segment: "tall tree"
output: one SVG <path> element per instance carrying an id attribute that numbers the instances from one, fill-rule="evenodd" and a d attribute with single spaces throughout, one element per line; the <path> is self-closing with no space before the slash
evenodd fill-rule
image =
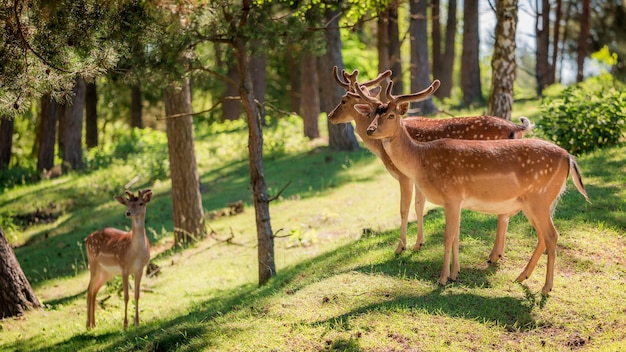
<path id="1" fill-rule="evenodd" d="M 0 116 L 0 170 L 8 168 L 10 161 L 12 147 L 14 126 L 14 119 L 7 116 Z"/>
<path id="2" fill-rule="evenodd" d="M 63 121 L 63 129 L 61 132 L 63 137 L 62 154 L 64 165 L 68 165 L 73 169 L 81 169 L 83 166 L 83 153 L 82 144 L 83 124 L 85 104 L 85 97 L 86 85 L 83 77 L 77 76 L 75 80 L 75 85 L 72 92 L 71 104 L 65 106 L 65 115 Z"/>
<path id="3" fill-rule="evenodd" d="M 31 286 L 23 272 L 7 239 L 2 228 L 0 226 L 0 319 L 10 317 L 22 315 L 25 311 L 40 308 L 41 304 L 37 298 Z"/>
<path id="4" fill-rule="evenodd" d="M 516 60 L 515 53 L 516 45 L 517 9 L 517 0 L 502 0 L 497 2 L 496 7 L 496 14 L 497 22 L 495 32 L 495 39 L 494 48 L 491 65 L 492 69 L 491 91 L 488 106 L 488 114 L 510 120 L 513 101 L 513 88 L 516 75 Z"/>
<path id="5" fill-rule="evenodd" d="M 194 148 L 193 127 L 193 120 L 191 114 L 191 94 L 188 79 L 184 79 L 180 86 L 172 85 L 165 90 L 165 112 L 168 117 L 166 121 L 166 128 L 172 187 L 172 202 L 174 226 L 174 235 L 176 244 L 183 244 L 193 242 L 206 236 L 205 218 L 201 200 L 200 185 Z"/>
<path id="6" fill-rule="evenodd" d="M 475 103 L 483 103 L 484 99 L 482 95 L 482 90 L 480 76 L 479 53 L 479 0 L 464 0 L 463 36 L 463 40 L 461 62 L 461 87 L 463 94 L 463 104 L 468 105 Z"/>
<path id="7" fill-rule="evenodd" d="M 440 25 L 440 0 L 432 0 L 432 7 L 433 11 L 431 15 L 432 22 L 433 58 L 432 64 L 433 68 L 433 77 L 440 80 L 441 83 L 439 89 L 433 94 L 441 99 L 451 96 L 453 84 L 453 79 L 455 52 L 455 42 L 457 27 L 457 20 L 456 13 L 457 11 L 456 0 L 452 0 L 448 1 L 448 7 L 446 25 L 444 46 L 443 51 L 441 50 L 439 29 Z"/>
<path id="8" fill-rule="evenodd" d="M 549 61 L 550 35 L 550 0 L 541 0 L 541 7 L 539 8 L 538 0 L 536 0 L 537 11 L 535 24 L 536 40 L 536 68 L 535 72 L 537 83 L 537 94 L 541 97 L 543 89 L 553 82 L 550 82 L 552 65 Z"/>
<path id="9" fill-rule="evenodd" d="M 236 99 L 232 99 L 239 96 L 238 87 L 232 84 L 226 84 L 224 92 L 222 96 L 222 120 L 236 120 L 240 118 L 241 112 L 241 102 Z M 227 70 L 227 76 L 231 82 L 238 82 L 239 78 L 236 63 L 231 56 L 230 59 L 226 60 Z M 230 50 L 226 52 L 231 55 Z"/>
<path id="10" fill-rule="evenodd" d="M 301 67 L 300 72 L 302 72 L 301 78 L 302 78 L 300 87 L 302 91 L 300 106 L 300 115 L 302 116 L 303 120 L 304 135 L 311 139 L 320 137 L 319 126 L 320 102 L 319 95 L 319 82 L 317 70 L 317 60 L 314 53 L 304 53 L 301 57 Z"/>
<path id="11" fill-rule="evenodd" d="M 325 28 L 324 35 L 326 42 L 326 50 L 325 54 L 321 56 L 318 62 L 318 71 L 320 86 L 320 99 L 321 111 L 330 112 L 340 100 L 343 93 L 342 88 L 337 85 L 332 83 L 333 80 L 331 68 L 336 65 L 340 70 L 344 68 L 342 53 L 342 43 L 340 35 L 339 26 L 340 10 L 332 7 L 327 7 L 324 13 L 324 17 L 327 22 Z M 328 120 L 329 145 L 331 149 L 338 150 L 358 150 L 359 146 L 355 136 L 353 127 L 350 123 L 333 125 Z"/>
<path id="12" fill-rule="evenodd" d="M 98 146 L 98 137 L 97 114 L 97 92 L 96 81 L 87 83 L 86 87 L 85 100 L 85 126 L 86 132 L 85 136 L 86 140 L 86 144 L 88 148 L 92 148 Z"/>
<path id="13" fill-rule="evenodd" d="M 582 0 L 582 9 L 580 15 L 580 31 L 578 39 L 577 58 L 577 69 L 576 82 L 582 82 L 584 78 L 584 63 L 586 58 L 588 54 L 588 46 L 590 30 L 590 0 Z"/>
<path id="14" fill-rule="evenodd" d="M 398 7 L 400 6 L 400 1 L 396 0 L 391 0 L 384 9 L 380 11 L 378 15 L 377 30 L 378 69 L 380 73 L 391 68 L 392 74 L 391 78 L 394 82 L 394 93 L 398 94 L 402 94 L 403 90 L 402 68 L 401 45 L 399 27 Z"/>
<path id="15" fill-rule="evenodd" d="M 39 120 L 37 136 L 37 171 L 51 170 L 54 165 L 55 145 L 57 139 L 58 103 L 52 98 L 50 94 L 44 94 L 40 99 L 40 105 Z"/>
<path id="16" fill-rule="evenodd" d="M 411 43 L 411 91 L 414 92 L 420 91 L 428 87 L 431 83 L 430 76 L 430 70 L 428 48 L 427 17 L 427 0 L 411 0 L 410 5 L 410 26 L 409 30 Z M 420 109 L 420 114 L 427 115 L 431 114 L 437 110 L 431 95 L 428 99 L 418 102 L 412 104 L 413 108 Z"/>

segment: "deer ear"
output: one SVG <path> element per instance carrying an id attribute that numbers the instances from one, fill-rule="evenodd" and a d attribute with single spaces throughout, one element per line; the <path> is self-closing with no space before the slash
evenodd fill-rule
<path id="1" fill-rule="evenodd" d="M 381 86 L 378 86 L 371 89 L 369 89 L 369 96 L 374 97 L 378 96 L 381 92 L 382 88 Z"/>
<path id="2" fill-rule="evenodd" d="M 406 114 L 408 112 L 409 104 L 408 102 L 404 102 L 403 104 L 402 102 L 398 108 L 398 113 L 400 116 Z"/>
<path id="3" fill-rule="evenodd" d="M 143 202 L 146 203 L 150 202 L 151 199 L 153 194 L 151 190 L 147 189 L 149 190 L 144 191 L 143 196 Z"/>
<path id="4" fill-rule="evenodd" d="M 371 109 L 370 105 L 366 104 L 355 104 L 354 107 L 355 110 L 362 115 L 367 116 L 371 113 Z"/>
<path id="5" fill-rule="evenodd" d="M 124 205 L 128 205 L 128 200 L 125 198 L 121 196 L 115 196 L 114 199 L 118 201 L 120 204 Z"/>

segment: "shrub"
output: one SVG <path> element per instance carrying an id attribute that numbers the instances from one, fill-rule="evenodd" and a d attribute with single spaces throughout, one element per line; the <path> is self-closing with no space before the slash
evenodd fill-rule
<path id="1" fill-rule="evenodd" d="M 617 144 L 626 131 L 626 93 L 623 88 L 616 88 L 612 86 L 612 79 L 607 74 L 590 79 L 583 83 L 571 86 L 559 91 L 556 95 L 546 97 L 542 105 L 543 118 L 538 123 L 538 127 L 545 136 L 570 152 L 577 155 L 607 146 Z M 610 87 L 607 82 L 611 82 Z"/>

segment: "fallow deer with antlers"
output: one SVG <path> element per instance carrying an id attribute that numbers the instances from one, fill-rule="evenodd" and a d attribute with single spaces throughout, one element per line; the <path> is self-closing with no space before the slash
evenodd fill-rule
<path id="1" fill-rule="evenodd" d="M 105 228 L 94 232 L 86 238 L 86 247 L 90 273 L 90 280 L 87 291 L 87 329 L 95 328 L 95 310 L 96 296 L 101 286 L 116 275 L 121 275 L 124 294 L 125 313 L 124 318 L 124 328 L 128 328 L 127 310 L 129 295 L 128 289 L 129 283 L 129 275 L 133 275 L 134 281 L 135 314 L 134 323 L 135 327 L 139 325 L 139 317 L 138 302 L 140 294 L 140 285 L 144 267 L 148 264 L 150 257 L 150 244 L 147 238 L 145 227 L 146 204 L 150 202 L 152 195 L 152 190 L 139 190 L 137 197 L 131 191 L 126 191 L 128 198 L 120 196 L 115 196 L 116 200 L 123 205 L 127 206 L 126 216 L 132 220 L 132 227 L 130 231 L 124 231 L 113 228 Z"/>
<path id="2" fill-rule="evenodd" d="M 399 255 L 405 249 L 408 223 L 408 215 L 414 186 L 411 180 L 400 172 L 387 155 L 380 140 L 372 139 L 367 136 L 367 129 L 371 122 L 369 118 L 358 113 L 354 108 L 354 104 L 367 103 L 357 94 L 356 85 L 360 86 L 368 96 L 377 96 L 379 87 L 370 91 L 367 87 L 386 81 L 391 74 L 390 70 L 385 71 L 372 80 L 361 83 L 357 82 L 359 71 L 355 69 L 351 75 L 342 70 L 342 74 L 346 81 L 340 79 L 336 65 L 333 69 L 335 81 L 347 91 L 338 105 L 329 113 L 328 118 L 331 123 L 347 123 L 354 120 L 356 125 L 355 129 L 367 148 L 382 160 L 389 173 L 400 182 L 400 203 L 401 223 L 400 240 L 395 252 Z M 412 139 L 423 142 L 444 138 L 467 139 L 482 139 L 487 140 L 521 138 L 535 126 L 526 118 L 521 116 L 522 125 L 518 125 L 507 120 L 492 116 L 476 116 L 441 119 L 435 119 L 422 117 L 406 118 L 403 122 Z M 504 251 L 505 235 L 508 226 L 509 218 L 501 214 L 498 218 L 495 243 L 489 257 L 489 263 L 496 263 L 502 256 Z M 417 237 L 413 250 L 419 250 L 424 243 L 423 222 L 425 198 L 419 188 L 415 187 L 415 200 L 414 204 L 417 220 Z M 408 101 L 400 105 L 402 115 L 408 110 Z M 416 94 L 426 98 L 430 95 L 427 90 Z"/>
<path id="3" fill-rule="evenodd" d="M 384 102 L 365 94 L 357 84 L 357 91 L 366 104 L 356 104 L 355 109 L 361 114 L 370 118 L 371 123 L 367 130 L 368 137 L 382 140 L 382 145 L 396 167 L 413 181 L 431 203 L 443 206 L 445 213 L 444 248 L 443 267 L 439 280 L 440 284 L 445 285 L 449 279 L 456 280 L 460 269 L 459 250 L 460 213 L 462 208 L 509 217 L 522 210 L 536 231 L 538 238 L 537 245 L 526 267 L 516 280 L 521 283 L 531 275 L 542 253 L 547 250 L 547 266 L 545 283 L 541 293 L 546 294 L 552 290 L 558 233 L 552 221 L 552 211 L 558 198 L 565 188 L 566 181 L 571 173 L 576 189 L 589 201 L 579 169 L 572 155 L 555 144 L 537 139 L 512 139 L 487 141 L 475 140 L 441 139 L 428 142 L 417 142 L 410 138 L 401 118 L 402 104 L 417 99 L 424 99 L 422 93 L 393 96 L 391 92 L 392 82 L 384 92 Z M 436 81 L 429 88 L 432 93 L 440 84 Z M 452 255 L 452 270 L 450 266 L 450 255 Z"/>

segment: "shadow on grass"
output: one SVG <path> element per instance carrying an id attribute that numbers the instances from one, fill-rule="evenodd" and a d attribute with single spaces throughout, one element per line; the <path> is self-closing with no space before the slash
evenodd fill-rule
<path id="1" fill-rule="evenodd" d="M 392 253 L 397 239 L 397 230 L 371 235 L 281 270 L 277 276 L 261 287 L 249 284 L 218 292 L 215 297 L 189 307 L 188 313 L 168 320 L 143 321 L 139 328 L 117 333 L 99 333 L 97 329 L 77 335 L 55 345 L 40 347 L 46 343 L 36 340 L 19 342 L 9 347 L 22 351 L 113 350 L 124 351 L 137 350 L 152 351 L 210 349 L 212 345 L 211 337 L 218 336 L 222 339 L 236 339 L 246 334 L 245 328 L 232 327 L 222 328 L 216 319 L 225 315 L 233 314 L 233 320 L 240 313 L 247 317 L 257 315 L 260 320 L 267 312 L 262 308 L 268 298 L 279 297 L 286 292 L 290 295 L 334 276 L 356 271 L 369 273 L 372 269 L 384 275 L 405 279 L 405 274 L 398 270 L 398 266 L 415 273 L 413 280 L 432 282 L 437 278 L 441 265 L 441 261 L 421 257 L 421 253 L 397 256 Z M 304 325 L 326 327 L 330 329 L 349 329 L 351 319 L 374 311 L 415 309 L 429 314 L 463 318 L 488 322 L 514 330 L 529 330 L 537 326 L 531 314 L 536 300 L 532 297 L 486 297 L 470 293 L 444 292 L 445 288 L 437 287 L 429 292 L 413 295 L 397 294 L 395 300 L 363 305 L 341 315 Z M 488 285 L 487 277 L 493 274 L 497 268 L 490 267 L 473 271 L 473 275 L 464 276 L 460 285 L 471 287 L 483 287 Z M 380 252 L 374 256 L 383 261 L 372 265 L 363 264 L 363 258 L 375 251 Z M 351 347 L 351 341 L 336 341 L 338 347 Z M 442 216 L 436 211 L 432 216 Z"/>

